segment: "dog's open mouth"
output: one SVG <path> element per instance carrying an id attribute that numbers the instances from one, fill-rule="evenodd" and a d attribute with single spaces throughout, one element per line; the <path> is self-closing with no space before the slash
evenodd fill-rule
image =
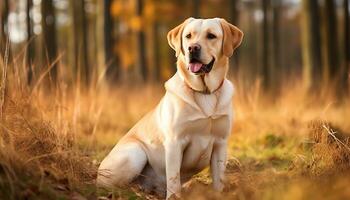
<path id="1" fill-rule="evenodd" d="M 209 73 L 211 70 L 215 61 L 214 57 L 211 62 L 207 64 L 204 64 L 200 61 L 194 58 L 193 57 L 190 61 L 189 65 L 188 67 L 191 72 L 198 75 L 200 74 Z"/>

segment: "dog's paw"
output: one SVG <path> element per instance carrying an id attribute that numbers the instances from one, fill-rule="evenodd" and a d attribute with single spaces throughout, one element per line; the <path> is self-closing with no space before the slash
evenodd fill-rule
<path id="1" fill-rule="evenodd" d="M 213 184 L 213 188 L 215 191 L 222 192 L 224 190 L 225 186 L 223 183 L 219 182 L 220 183 Z"/>
<path id="2" fill-rule="evenodd" d="M 181 194 L 177 194 L 173 193 L 168 195 L 167 196 L 166 200 L 176 200 L 181 199 Z"/>

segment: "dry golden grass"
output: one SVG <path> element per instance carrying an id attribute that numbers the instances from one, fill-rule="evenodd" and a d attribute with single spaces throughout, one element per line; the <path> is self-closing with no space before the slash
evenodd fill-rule
<path id="1" fill-rule="evenodd" d="M 13 66 L 1 65 L 1 75 L 7 74 L 6 82 L 2 81 L 1 89 L 0 160 L 0 199 L 95 199 L 100 198 L 117 199 L 158 198 L 141 192 L 135 187 L 113 191 L 98 190 L 93 186 L 98 164 L 116 143 L 145 113 L 156 105 L 164 92 L 162 85 L 123 85 L 110 88 L 99 82 L 92 87 L 85 88 L 73 83 L 68 85 L 61 82 L 53 88 L 44 87 L 48 81 L 44 78 L 40 83 L 34 82 L 30 88 L 26 84 L 24 67 L 19 67 L 17 73 Z M 211 191 L 208 170 L 205 170 L 185 187 L 184 199 L 337 199 L 350 198 L 350 190 L 348 186 L 350 178 L 350 141 L 349 137 L 350 123 L 347 117 L 350 116 L 350 101 L 345 98 L 340 101 L 335 98 L 326 90 L 310 95 L 299 85 L 285 86 L 279 96 L 274 98 L 269 97 L 262 92 L 257 84 L 249 88 L 243 88 L 237 83 L 235 98 L 235 121 L 230 142 L 226 190 L 221 194 Z"/>

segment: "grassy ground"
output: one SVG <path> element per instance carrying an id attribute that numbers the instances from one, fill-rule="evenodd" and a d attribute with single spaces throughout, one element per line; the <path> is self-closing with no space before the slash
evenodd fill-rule
<path id="1" fill-rule="evenodd" d="M 98 190 L 94 187 L 94 181 L 99 163 L 115 144 L 145 113 L 156 105 L 164 92 L 162 86 L 121 86 L 117 88 L 110 88 L 100 85 L 86 89 L 60 84 L 54 89 L 44 89 L 44 84 L 33 84 L 32 88 L 27 87 L 24 81 L 8 72 L 7 82 L 2 81 L 1 99 L 0 150 L 0 199 L 157 199 L 157 197 L 142 192 L 135 186 L 108 191 Z M 226 186 L 225 191 L 220 194 L 211 190 L 208 170 L 205 170 L 194 178 L 184 189 L 183 199 L 350 199 L 350 193 L 350 141 L 349 137 L 350 127 L 350 100 L 336 100 L 329 92 L 323 91 L 315 96 L 307 95 L 299 86 L 286 86 L 280 96 L 273 99 L 266 97 L 257 86 L 243 89 L 237 85 L 234 102 L 235 108 L 235 117 L 234 128 L 230 139 Z"/>

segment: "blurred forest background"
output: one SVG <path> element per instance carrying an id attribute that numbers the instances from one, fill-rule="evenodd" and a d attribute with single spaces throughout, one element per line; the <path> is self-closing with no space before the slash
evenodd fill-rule
<path id="1" fill-rule="evenodd" d="M 265 89 L 277 90 L 283 82 L 300 78 L 307 87 L 312 88 L 328 85 L 336 87 L 339 95 L 348 90 L 350 57 L 350 27 L 349 0 L 263 0 L 259 1 L 247 0 L 196 0 L 190 1 L 180 0 L 174 1 L 158 0 L 6 0 L 1 0 L 0 50 L 2 59 L 10 63 L 25 63 L 29 84 L 42 71 L 50 70 L 51 81 L 64 81 L 81 80 L 85 86 L 95 82 L 103 77 L 112 85 L 117 82 L 157 82 L 167 80 L 176 71 L 174 51 L 168 46 L 166 39 L 167 32 L 190 16 L 201 18 L 222 17 L 242 29 L 245 34 L 244 42 L 231 60 L 230 76 L 239 79 L 241 85 L 250 85 L 258 80 Z"/>
<path id="2" fill-rule="evenodd" d="M 235 118 L 232 133 L 229 139 L 226 190 L 219 194 L 209 189 L 210 179 L 208 168 L 193 178 L 193 184 L 185 192 L 184 199 L 255 199 L 350 199 L 350 120 L 349 76 L 350 64 L 350 0 L 143 0 L 0 0 L 0 199 L 159 199 L 151 194 L 141 191 L 136 187 L 118 188 L 114 191 L 101 191 L 94 186 L 98 165 L 120 138 L 132 128 L 135 123 L 158 103 L 164 93 L 163 82 L 176 72 L 175 53 L 168 45 L 165 34 L 190 16 L 201 18 L 221 17 L 242 29 L 245 34 L 244 41 L 230 60 L 229 79 L 234 81 L 236 88 L 234 99 Z"/>

